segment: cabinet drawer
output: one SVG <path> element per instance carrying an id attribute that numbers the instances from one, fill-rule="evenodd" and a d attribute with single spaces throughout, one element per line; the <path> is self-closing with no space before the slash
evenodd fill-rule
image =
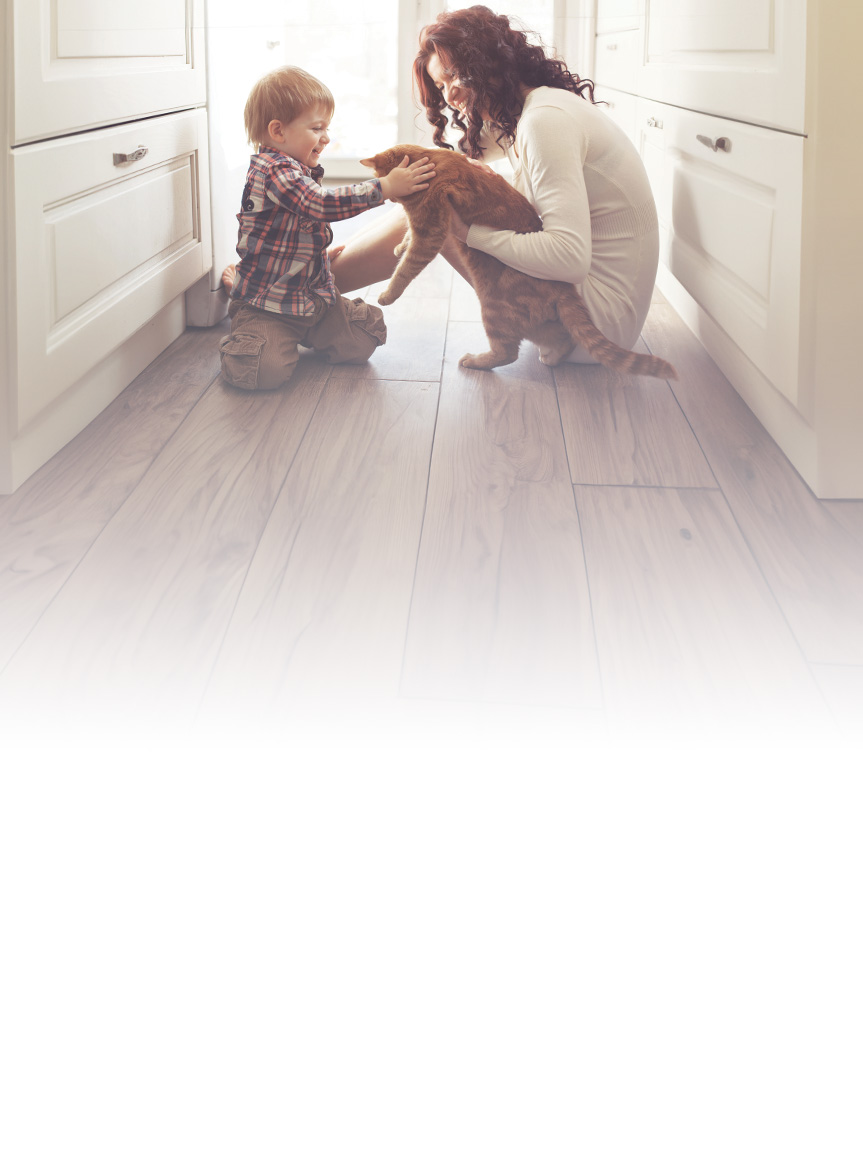
<path id="1" fill-rule="evenodd" d="M 640 25 L 639 0 L 597 0 L 596 9 L 596 33 L 618 32 L 630 29 L 637 29 Z"/>
<path id="2" fill-rule="evenodd" d="M 593 79 L 598 86 L 604 86 L 636 94 L 641 36 L 639 31 L 626 30 L 618 32 L 607 32 L 597 35 L 595 39 L 595 58 Z"/>
<path id="3" fill-rule="evenodd" d="M 806 72 L 806 0 L 730 0 L 707 4 L 702 0 L 645 0 L 644 46 L 639 63 L 638 93 L 643 97 L 707 113 L 796 132 L 804 132 L 804 79 Z"/>
<path id="4" fill-rule="evenodd" d="M 798 378 L 803 142 L 800 137 L 638 100 L 637 105 L 638 144 L 656 197 L 662 240 L 661 259 L 688 292 L 758 368 L 791 402 L 797 402 Z M 728 150 L 714 150 L 713 143 L 724 140 Z"/>
<path id="5" fill-rule="evenodd" d="M 621 91 L 597 89 L 596 98 L 605 102 L 601 107 L 604 112 L 621 127 L 631 141 L 636 142 L 637 98 L 628 93 Z"/>
<path id="6" fill-rule="evenodd" d="M 104 0 L 13 0 L 13 142 L 19 144 L 204 103 L 206 98 L 204 66 L 204 0 L 125 0 L 121 3 Z"/>
<path id="7" fill-rule="evenodd" d="M 16 217 L 15 268 L 17 299 L 17 428 L 27 423 L 209 269 L 211 263 L 209 213 L 206 112 L 195 110 L 15 149 L 12 161 Z M 145 148 L 147 152 L 136 159 L 114 160 Z"/>

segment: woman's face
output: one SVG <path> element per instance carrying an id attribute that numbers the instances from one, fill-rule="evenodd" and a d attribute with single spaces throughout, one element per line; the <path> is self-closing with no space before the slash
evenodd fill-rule
<path id="1" fill-rule="evenodd" d="M 437 54 L 433 53 L 427 60 L 426 68 L 434 84 L 442 93 L 447 104 L 461 112 L 465 112 L 466 98 L 466 92 L 455 78 L 450 74 Z"/>

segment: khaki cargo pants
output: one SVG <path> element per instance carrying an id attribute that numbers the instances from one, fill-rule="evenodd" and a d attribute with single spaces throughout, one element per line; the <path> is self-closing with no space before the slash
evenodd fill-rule
<path id="1" fill-rule="evenodd" d="M 290 378 L 299 359 L 299 345 L 324 353 L 329 363 L 365 363 L 378 346 L 386 342 L 386 328 L 381 310 L 360 300 L 346 299 L 337 293 L 336 304 L 328 305 L 322 300 L 317 300 L 314 315 L 305 317 L 285 316 L 265 311 L 237 300 L 231 302 L 228 313 L 231 320 L 231 333 L 222 340 L 220 347 L 222 377 L 229 385 L 246 390 L 272 390 L 282 387 Z"/>

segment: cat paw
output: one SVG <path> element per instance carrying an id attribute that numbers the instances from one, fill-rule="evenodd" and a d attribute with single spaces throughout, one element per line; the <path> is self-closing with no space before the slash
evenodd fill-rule
<path id="1" fill-rule="evenodd" d="M 386 306 L 392 303 L 397 299 L 399 294 L 389 289 L 385 289 L 378 297 L 378 303 L 384 306 Z"/>
<path id="2" fill-rule="evenodd" d="M 477 370 L 490 370 L 495 364 L 488 362 L 488 354 L 480 355 L 465 354 L 459 361 L 459 366 L 462 367 Z"/>
<path id="3" fill-rule="evenodd" d="M 548 352 L 540 353 L 539 358 L 541 363 L 547 366 L 554 367 L 558 366 L 565 357 L 568 352 L 565 351 L 561 352 Z"/>
<path id="4" fill-rule="evenodd" d="M 408 245 L 408 241 L 404 240 L 396 246 L 393 253 L 395 257 L 400 257 L 407 249 Z"/>

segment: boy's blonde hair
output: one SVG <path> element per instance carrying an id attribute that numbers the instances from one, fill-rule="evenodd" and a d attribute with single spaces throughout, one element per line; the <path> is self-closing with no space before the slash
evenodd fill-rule
<path id="1" fill-rule="evenodd" d="M 320 81 L 299 67 L 286 65 L 276 69 L 260 78 L 253 87 L 245 105 L 244 120 L 248 142 L 260 148 L 267 136 L 267 125 L 274 119 L 287 124 L 309 109 L 321 106 L 330 117 L 334 110 L 334 99 L 329 89 Z"/>

